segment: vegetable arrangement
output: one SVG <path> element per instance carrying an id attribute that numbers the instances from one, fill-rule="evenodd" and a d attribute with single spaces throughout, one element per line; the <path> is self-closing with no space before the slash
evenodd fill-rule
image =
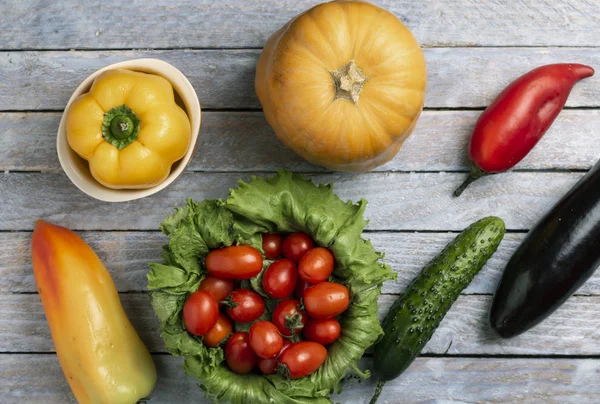
<path id="1" fill-rule="evenodd" d="M 241 182 L 226 201 L 208 200 L 198 203 L 190 201 L 162 223 L 161 229 L 170 239 L 163 251 L 164 263 L 153 263 L 148 278 L 152 304 L 161 325 L 162 336 L 169 353 L 185 356 L 185 373 L 198 379 L 207 396 L 216 402 L 277 403 L 329 403 L 329 392 L 338 390 L 342 379 L 351 375 L 361 378 L 369 377 L 356 366 L 364 351 L 380 338 L 383 333 L 377 317 L 377 301 L 383 281 L 394 278 L 390 268 L 380 262 L 381 256 L 360 236 L 366 223 L 362 216 L 367 202 L 344 203 L 334 195 L 330 186 L 317 186 L 297 174 L 282 171 L 267 180 L 254 178 L 249 183 Z M 206 342 L 206 336 L 218 325 L 215 337 Z M 219 310 L 217 297 L 227 296 Z M 229 325 L 234 333 L 227 339 Z"/>
<path id="2" fill-rule="evenodd" d="M 161 230 L 170 239 L 163 249 L 163 263 L 152 263 L 147 286 L 165 345 L 170 354 L 185 357 L 184 372 L 200 381 L 200 386 L 212 402 L 299 404 L 331 403 L 330 394 L 340 390 L 345 379 L 370 377 L 356 363 L 372 344 L 378 386 L 371 402 L 375 403 L 385 383 L 405 371 L 425 346 L 454 302 L 494 253 L 504 236 L 504 222 L 495 216 L 486 217 L 468 227 L 423 269 L 391 308 L 381 327 L 377 317 L 377 302 L 383 282 L 395 276 L 369 242 L 363 239 L 365 201 L 343 203 L 328 186 L 316 185 L 299 175 L 280 170 L 274 177 L 239 183 L 226 200 L 189 201 L 161 224 Z M 423 107 L 426 83 L 425 61 L 421 49 L 409 30 L 392 14 L 370 3 L 348 0 L 320 4 L 292 19 L 269 39 L 257 63 L 255 88 L 267 119 L 280 141 L 310 162 L 340 171 L 367 171 L 392 159 L 414 128 Z M 61 365 L 76 398 L 82 402 L 133 403 L 150 395 L 157 373 L 151 357 L 125 315 L 110 276 L 94 252 L 70 230 L 39 221 L 32 238 L 32 254 L 35 277 Z M 174 164 L 187 153 L 192 135 L 188 115 L 176 102 L 172 86 L 164 77 L 116 68 L 100 74 L 88 92 L 75 100 L 67 111 L 66 128 L 69 146 L 87 162 L 96 181 L 110 188 L 148 188 L 163 182 Z M 532 230 L 508 264 L 494 299 L 490 317 L 493 329 L 502 337 L 517 335 L 544 320 L 584 283 L 600 263 L 599 162 Z M 467 180 L 455 192 L 455 197 L 480 176 L 506 171 L 523 159 L 554 122 L 575 83 L 594 74 L 592 67 L 576 64 L 554 64 L 535 69 L 510 84 L 481 115 L 473 131 L 468 151 L 474 166 Z"/>
<path id="3" fill-rule="evenodd" d="M 190 334 L 203 337 L 202 342 L 209 347 L 216 347 L 227 339 L 232 330 L 232 322 L 248 324 L 254 322 L 247 332 L 238 332 L 232 343 L 225 346 L 224 351 L 227 366 L 236 373 L 243 374 L 252 371 L 256 363 L 263 374 L 272 375 L 276 371 L 293 379 L 310 375 L 322 365 L 327 356 L 327 350 L 322 346 L 332 343 L 339 337 L 341 328 L 335 317 L 341 315 L 349 305 L 348 288 L 335 282 L 325 282 L 332 274 L 335 266 L 333 255 L 327 248 L 320 247 L 312 248 L 314 243 L 307 234 L 295 232 L 286 237 L 281 245 L 282 236 L 278 234 L 262 234 L 262 245 L 265 255 L 274 261 L 267 266 L 262 277 L 262 290 L 276 305 L 271 314 L 271 321 L 259 320 L 265 314 L 266 304 L 262 297 L 252 289 L 236 288 L 234 280 L 245 280 L 259 274 L 263 267 L 262 254 L 251 246 L 231 246 L 213 250 L 206 257 L 206 269 L 209 274 L 199 285 L 199 290 L 191 294 L 183 306 L 183 323 Z M 303 343 L 294 338 L 294 343 L 285 337 L 299 336 L 310 316 L 312 320 L 310 328 L 303 336 L 314 344 Z M 298 277 L 310 285 L 306 290 L 300 289 L 298 299 L 304 299 L 305 308 L 299 300 L 290 298 L 296 288 Z M 226 309 L 226 315 L 219 312 L 219 300 Z M 287 347 L 293 348 L 290 352 L 282 356 Z M 246 345 L 243 349 L 239 346 L 242 342 Z"/>

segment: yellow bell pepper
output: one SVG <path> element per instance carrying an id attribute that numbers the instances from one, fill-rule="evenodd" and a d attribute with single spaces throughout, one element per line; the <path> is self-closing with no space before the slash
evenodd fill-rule
<path id="1" fill-rule="evenodd" d="M 132 404 L 150 395 L 156 382 L 156 370 L 151 356 L 125 314 L 113 281 L 99 258 L 85 242 L 71 230 L 39 220 L 32 237 L 32 259 L 35 278 L 60 364 L 74 395 L 79 403 L 118 404 Z"/>
<path id="2" fill-rule="evenodd" d="M 77 98 L 71 105 L 67 113 L 66 126 L 68 143 L 75 152 L 89 162 L 91 174 L 99 182 L 109 188 L 148 188 L 159 184 L 164 181 L 170 172 L 171 165 L 184 156 L 189 146 L 191 138 L 191 125 L 188 117 L 181 107 L 175 103 L 173 87 L 164 77 L 122 69 L 107 70 L 97 77 L 89 92 Z"/>

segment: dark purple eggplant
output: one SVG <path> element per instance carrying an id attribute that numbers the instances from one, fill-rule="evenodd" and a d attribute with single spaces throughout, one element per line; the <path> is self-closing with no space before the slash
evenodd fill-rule
<path id="1" fill-rule="evenodd" d="M 509 338 L 525 332 L 545 319 L 567 300 L 594 272 L 600 264 L 600 160 L 533 228 L 508 262 L 494 297 L 490 315 L 491 326 L 500 337 Z"/>

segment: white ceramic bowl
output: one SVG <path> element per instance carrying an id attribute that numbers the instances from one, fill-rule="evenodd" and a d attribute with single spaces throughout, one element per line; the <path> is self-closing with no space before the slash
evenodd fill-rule
<path id="1" fill-rule="evenodd" d="M 102 201 L 111 202 L 121 202 L 134 200 L 151 195 L 165 188 L 184 172 L 194 153 L 198 138 L 201 120 L 201 108 L 196 92 L 189 81 L 177 68 L 166 62 L 156 59 L 136 59 L 117 63 L 107 66 L 95 72 L 85 79 L 77 88 L 69 100 L 61 119 L 57 136 L 57 152 L 60 163 L 64 171 L 75 186 L 88 195 Z M 111 189 L 102 185 L 94 179 L 90 172 L 88 163 L 73 151 L 68 144 L 66 132 L 66 114 L 72 102 L 79 96 L 89 91 L 96 77 L 104 71 L 119 68 L 161 75 L 170 82 L 183 105 L 191 124 L 191 143 L 184 157 L 173 165 L 170 173 L 164 182 L 151 188 L 143 189 Z"/>

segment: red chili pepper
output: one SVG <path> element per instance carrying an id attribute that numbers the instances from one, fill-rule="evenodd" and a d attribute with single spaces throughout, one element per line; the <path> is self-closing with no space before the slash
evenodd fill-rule
<path id="1" fill-rule="evenodd" d="M 454 196 L 459 196 L 470 183 L 487 174 L 503 172 L 513 167 L 522 160 L 537 143 L 551 125 L 562 109 L 573 86 L 579 81 L 594 74 L 593 68 L 579 64 L 553 64 L 537 68 L 522 76 L 506 87 L 481 115 L 474 128 L 469 147 L 469 154 L 474 166 L 467 180 L 454 192 Z"/>

